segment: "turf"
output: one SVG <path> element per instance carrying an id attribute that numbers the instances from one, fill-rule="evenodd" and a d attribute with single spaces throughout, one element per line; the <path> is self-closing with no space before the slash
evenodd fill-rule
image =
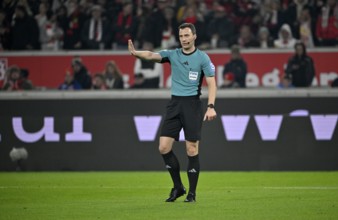
<path id="1" fill-rule="evenodd" d="M 270 219 L 338 219 L 338 172 L 201 172 L 196 203 L 183 203 L 184 196 L 173 203 L 164 202 L 170 190 L 171 184 L 169 176 L 166 172 L 38 172 L 28 173 L 0 173 L 0 219 L 40 219 L 44 220 L 51 219 L 185 219 Z M 182 173 L 183 182 L 187 185 L 186 173 Z"/>

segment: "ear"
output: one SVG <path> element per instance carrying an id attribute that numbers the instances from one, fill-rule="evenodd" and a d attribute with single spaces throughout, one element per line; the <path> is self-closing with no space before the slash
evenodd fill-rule
<path id="1" fill-rule="evenodd" d="M 197 38 L 197 35 L 195 33 L 194 35 L 194 40 L 198 39 Z"/>

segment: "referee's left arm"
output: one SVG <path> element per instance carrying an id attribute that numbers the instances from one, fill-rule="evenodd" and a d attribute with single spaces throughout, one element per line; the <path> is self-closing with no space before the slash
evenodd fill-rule
<path id="1" fill-rule="evenodd" d="M 215 119 L 217 115 L 214 107 L 215 103 L 217 88 L 215 78 L 214 76 L 210 77 L 206 77 L 206 81 L 208 86 L 208 106 L 209 106 L 205 114 L 204 119 L 209 121 Z M 211 104 L 213 105 L 210 105 Z"/>

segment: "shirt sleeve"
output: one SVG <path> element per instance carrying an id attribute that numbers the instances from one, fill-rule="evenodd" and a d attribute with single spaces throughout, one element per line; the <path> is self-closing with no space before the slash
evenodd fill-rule
<path id="1" fill-rule="evenodd" d="M 163 63 L 170 62 L 170 58 L 171 52 L 168 50 L 160 50 L 162 51 L 157 52 L 161 55 L 162 59 L 160 63 Z"/>
<path id="2" fill-rule="evenodd" d="M 211 61 L 208 55 L 206 54 L 205 54 L 202 65 L 202 69 L 205 75 L 205 76 L 210 77 L 216 76 L 215 75 L 215 67 L 213 63 Z"/>

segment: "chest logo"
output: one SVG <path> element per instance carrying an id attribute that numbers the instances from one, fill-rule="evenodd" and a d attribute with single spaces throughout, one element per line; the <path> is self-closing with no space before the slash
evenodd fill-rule
<path id="1" fill-rule="evenodd" d="M 194 81 L 196 81 L 198 78 L 198 72 L 189 71 L 189 80 Z"/>

